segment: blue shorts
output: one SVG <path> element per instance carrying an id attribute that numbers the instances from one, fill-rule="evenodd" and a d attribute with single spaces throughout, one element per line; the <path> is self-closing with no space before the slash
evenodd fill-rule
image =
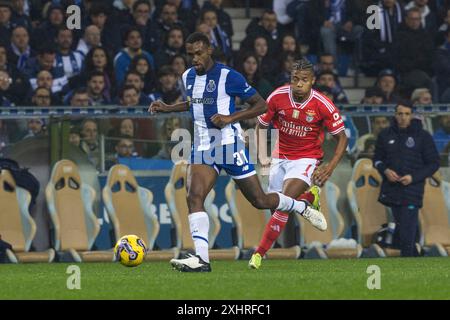
<path id="1" fill-rule="evenodd" d="M 191 150 L 191 164 L 204 164 L 213 167 L 219 175 L 222 169 L 226 171 L 226 173 L 234 179 L 243 179 L 256 174 L 254 166 L 250 161 L 249 152 L 244 143 L 240 139 L 236 139 L 234 144 L 222 145 L 203 151 L 197 151 Z"/>

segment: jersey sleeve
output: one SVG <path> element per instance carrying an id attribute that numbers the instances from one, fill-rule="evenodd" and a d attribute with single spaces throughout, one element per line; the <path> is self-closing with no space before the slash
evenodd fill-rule
<path id="1" fill-rule="evenodd" d="M 259 122 L 264 126 L 268 127 L 270 124 L 276 113 L 276 108 L 275 99 L 273 99 L 273 95 L 270 95 L 266 101 L 268 106 L 267 112 L 257 117 Z"/>
<path id="2" fill-rule="evenodd" d="M 226 91 L 229 95 L 235 97 L 239 97 L 244 102 L 258 92 L 251 86 L 250 86 L 242 75 L 236 71 L 231 69 L 227 76 L 226 83 Z"/>
<path id="3" fill-rule="evenodd" d="M 324 122 L 324 126 L 326 127 L 328 132 L 333 135 L 345 130 L 344 122 L 337 107 L 332 103 L 328 101 L 321 103 L 322 104 L 319 109 L 322 116 Z"/>

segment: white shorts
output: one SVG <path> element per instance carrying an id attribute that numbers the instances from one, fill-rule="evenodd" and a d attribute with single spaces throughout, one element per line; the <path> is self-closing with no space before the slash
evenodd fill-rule
<path id="1" fill-rule="evenodd" d="M 283 184 L 285 180 L 293 178 L 302 180 L 309 186 L 311 186 L 311 181 L 312 175 L 314 171 L 320 162 L 319 160 L 310 158 L 304 158 L 296 160 L 280 159 L 273 158 L 270 169 L 269 178 L 269 185 L 268 192 L 281 192 L 283 188 Z"/>

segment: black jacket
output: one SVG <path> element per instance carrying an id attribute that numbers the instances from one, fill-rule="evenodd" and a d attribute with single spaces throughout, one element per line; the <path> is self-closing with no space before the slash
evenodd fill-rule
<path id="1" fill-rule="evenodd" d="M 425 179 L 433 175 L 439 168 L 439 155 L 431 135 L 422 128 L 422 124 L 420 120 L 414 119 L 409 127 L 405 129 L 400 129 L 395 120 L 392 125 L 381 132 L 378 137 L 373 162 L 375 168 L 379 171 L 383 178 L 379 200 L 383 204 L 389 206 L 398 205 L 402 206 L 407 205 L 414 205 L 418 207 L 422 207 Z M 397 182 L 392 183 L 388 181 L 384 173 L 387 168 L 395 171 L 399 176 L 412 175 L 412 184 L 405 186 Z"/>

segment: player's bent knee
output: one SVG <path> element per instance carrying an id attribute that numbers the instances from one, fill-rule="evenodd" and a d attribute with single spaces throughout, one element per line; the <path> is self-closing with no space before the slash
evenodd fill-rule
<path id="1" fill-rule="evenodd" d="M 255 208 L 260 209 L 266 209 L 268 208 L 265 200 L 260 198 L 255 198 L 251 200 L 251 203 Z"/>
<path id="2" fill-rule="evenodd" d="M 195 208 L 199 208 L 203 207 L 203 204 L 205 199 L 200 194 L 192 193 L 188 193 L 187 197 L 187 201 L 189 209 L 191 210 Z"/>

